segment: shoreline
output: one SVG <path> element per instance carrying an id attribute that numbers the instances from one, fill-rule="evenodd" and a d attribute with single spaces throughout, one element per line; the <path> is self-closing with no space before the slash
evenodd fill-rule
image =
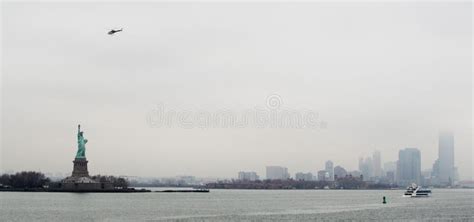
<path id="1" fill-rule="evenodd" d="M 151 190 L 143 189 L 136 189 L 132 188 L 126 189 L 103 190 L 70 190 L 50 189 L 52 190 L 45 188 L 9 188 L 7 189 L 0 189 L 0 192 L 52 192 L 79 193 L 139 193 L 152 192 Z"/>

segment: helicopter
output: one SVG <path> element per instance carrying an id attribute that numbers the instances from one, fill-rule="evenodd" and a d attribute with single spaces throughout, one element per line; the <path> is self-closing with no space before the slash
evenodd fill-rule
<path id="1" fill-rule="evenodd" d="M 123 27 L 122 29 L 116 29 L 118 30 L 113 29 L 108 32 L 108 35 L 112 35 L 118 32 L 119 32 L 123 31 Z"/>

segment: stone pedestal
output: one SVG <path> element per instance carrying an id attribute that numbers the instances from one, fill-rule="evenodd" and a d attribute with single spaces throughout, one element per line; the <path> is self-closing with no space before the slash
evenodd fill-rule
<path id="1" fill-rule="evenodd" d="M 76 158 L 73 162 L 73 168 L 72 177 L 89 177 L 87 165 L 88 162 L 86 158 Z"/>
<path id="2" fill-rule="evenodd" d="M 54 187 L 49 189 L 52 191 L 75 192 L 100 192 L 113 191 L 114 189 L 113 184 L 109 182 L 100 182 L 92 179 L 89 175 L 87 166 L 88 162 L 86 158 L 75 158 L 73 162 L 73 171 L 71 176 L 66 178 L 59 183 Z"/>

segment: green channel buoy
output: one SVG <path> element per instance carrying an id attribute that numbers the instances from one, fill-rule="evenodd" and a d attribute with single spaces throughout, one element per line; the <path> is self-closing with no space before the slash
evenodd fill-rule
<path id="1" fill-rule="evenodd" d="M 383 202 L 381 203 L 386 204 L 386 198 L 387 197 L 383 196 Z"/>

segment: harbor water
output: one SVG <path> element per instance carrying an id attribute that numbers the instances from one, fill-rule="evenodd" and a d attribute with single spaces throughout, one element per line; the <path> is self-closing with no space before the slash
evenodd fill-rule
<path id="1" fill-rule="evenodd" d="M 402 197 L 404 190 L 213 190 L 209 193 L 56 193 L 30 192 L 0 192 L 0 213 L 2 221 L 168 221 L 307 221 L 330 220 L 355 220 L 359 221 L 376 220 L 413 221 L 474 221 L 474 190 L 462 189 L 433 189 L 433 196 L 426 198 L 418 198 Z M 382 204 L 384 195 L 386 199 L 387 204 Z"/>

